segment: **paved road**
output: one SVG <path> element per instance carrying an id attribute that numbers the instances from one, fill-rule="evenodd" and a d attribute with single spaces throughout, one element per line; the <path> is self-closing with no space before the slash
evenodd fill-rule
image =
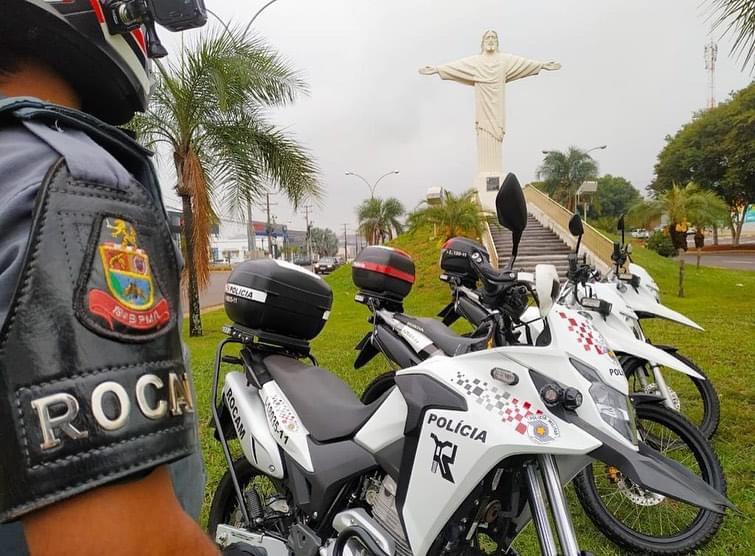
<path id="1" fill-rule="evenodd" d="M 744 270 L 755 271 L 755 252 L 747 253 L 730 253 L 723 252 L 717 253 L 702 254 L 701 258 L 700 266 L 706 266 Z M 687 253 L 684 258 L 688 265 L 696 265 L 697 261 L 697 257 L 695 253 Z"/>
<path id="2" fill-rule="evenodd" d="M 200 293 L 200 305 L 201 309 L 222 305 L 224 300 L 224 290 L 225 284 L 230 272 L 211 272 L 210 277 L 210 282 L 208 288 L 204 292 Z M 188 303 L 185 291 L 182 297 L 182 308 L 184 312 L 188 312 Z"/>
<path id="3" fill-rule="evenodd" d="M 205 291 L 200 293 L 200 308 L 205 309 L 219 306 L 224 304 L 224 292 L 225 284 L 230 274 L 230 271 L 218 271 L 210 273 L 210 283 Z M 185 292 L 183 292 L 182 299 L 182 309 L 188 314 L 188 300 Z M 306 269 L 312 270 L 311 266 Z"/>

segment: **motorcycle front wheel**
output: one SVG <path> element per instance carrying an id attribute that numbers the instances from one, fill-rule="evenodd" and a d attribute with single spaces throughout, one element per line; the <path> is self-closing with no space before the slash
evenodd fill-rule
<path id="1" fill-rule="evenodd" d="M 644 554 L 663 555 L 686 554 L 701 547 L 711 540 L 722 524 L 723 515 L 696 507 L 641 488 L 626 477 L 615 467 L 596 461 L 584 469 L 573 481 L 578 499 L 589 518 L 604 535 L 623 549 Z M 643 441 L 666 457 L 683 465 L 721 493 L 726 494 L 726 481 L 718 458 L 707 440 L 693 424 L 683 416 L 662 406 L 643 404 L 635 408 L 638 431 Z"/>
<path id="2" fill-rule="evenodd" d="M 704 379 L 698 379 L 674 370 L 661 367 L 661 371 L 672 396 L 671 402 L 675 409 L 697 426 L 706 438 L 712 438 L 719 424 L 720 418 L 720 403 L 718 395 L 712 383 L 703 370 L 692 361 L 678 352 L 669 353 L 699 373 Z M 651 367 L 644 361 L 632 360 L 624 370 L 629 383 L 630 391 L 657 394 L 658 391 Z"/>

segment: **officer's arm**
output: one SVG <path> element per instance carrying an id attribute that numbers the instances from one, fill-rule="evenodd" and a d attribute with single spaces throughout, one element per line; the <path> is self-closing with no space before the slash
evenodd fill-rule
<path id="1" fill-rule="evenodd" d="M 167 468 L 162 466 L 141 479 L 102 487 L 31 513 L 22 519 L 31 556 L 69 554 L 83 555 L 96 554 L 170 554 L 215 555 L 217 551 L 212 543 L 189 516 L 183 512 L 175 497 Z"/>

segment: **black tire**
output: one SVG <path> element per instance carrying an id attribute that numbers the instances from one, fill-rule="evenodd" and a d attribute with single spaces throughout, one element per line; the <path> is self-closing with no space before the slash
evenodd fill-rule
<path id="1" fill-rule="evenodd" d="M 666 498 L 657 505 L 667 504 L 666 511 L 676 516 L 688 515 L 692 516 L 687 527 L 668 535 L 663 535 L 663 519 L 661 515 L 661 535 L 656 535 L 636 530 L 616 516 L 606 507 L 606 503 L 599 493 L 595 477 L 595 469 L 604 466 L 615 481 L 616 473 L 600 462 L 594 462 L 583 470 L 573 481 L 578 499 L 586 513 L 601 533 L 623 549 L 635 553 L 659 555 L 686 554 L 701 547 L 710 541 L 722 524 L 723 515 L 693 507 L 683 503 Z M 680 440 L 673 440 L 667 445 L 675 450 L 685 447 L 692 452 L 701 477 L 722 494 L 726 494 L 726 480 L 718 458 L 707 440 L 693 424 L 683 416 L 660 405 L 643 404 L 635 408 L 639 427 L 643 423 L 651 422 L 673 433 Z M 644 507 L 630 500 L 630 510 L 635 509 L 641 527 Z M 627 497 L 615 486 L 616 493 L 610 494 L 608 500 L 617 495 Z M 652 439 L 659 438 L 647 432 Z M 667 517 L 669 526 L 672 520 Z M 622 507 L 622 500 L 617 511 Z"/>
<path id="2" fill-rule="evenodd" d="M 664 378 L 673 390 L 676 384 L 676 390 L 687 389 L 692 390 L 692 387 L 696 390 L 700 406 L 685 412 L 685 404 L 681 403 L 681 411 L 703 434 L 708 439 L 712 438 L 718 427 L 720 420 L 720 401 L 714 386 L 704 371 L 692 361 L 678 352 L 668 352 L 673 356 L 693 369 L 703 376 L 704 380 L 698 379 L 673 370 L 664 373 Z M 625 369 L 626 376 L 630 383 L 630 391 L 634 385 L 635 391 L 639 391 L 639 382 L 636 378 L 636 373 L 639 368 L 645 366 L 646 362 L 632 358 Z M 684 383 L 691 383 L 691 387 L 687 387 Z"/>
<path id="3" fill-rule="evenodd" d="M 230 471 L 227 470 L 219 482 L 212 499 L 208 520 L 208 533 L 214 541 L 217 525 L 224 523 L 241 527 L 243 523 L 236 523 L 233 517 L 238 508 L 238 503 Z M 280 490 L 280 485 L 253 467 L 245 458 L 241 457 L 234 462 L 234 468 L 240 488 L 245 491 L 254 480 L 258 478 L 263 479 L 276 489 Z M 277 534 L 284 533 L 278 530 Z"/>

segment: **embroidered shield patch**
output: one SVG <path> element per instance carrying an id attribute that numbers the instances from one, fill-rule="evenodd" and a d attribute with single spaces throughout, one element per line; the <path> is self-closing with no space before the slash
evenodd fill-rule
<path id="1" fill-rule="evenodd" d="M 86 295 L 85 305 L 87 312 L 108 330 L 124 333 L 148 333 L 156 331 L 167 324 L 171 317 L 169 305 L 155 283 L 150 264 L 150 257 L 146 250 L 139 247 L 136 229 L 132 223 L 120 218 L 109 217 L 102 220 L 97 250 L 93 258 Z"/>

